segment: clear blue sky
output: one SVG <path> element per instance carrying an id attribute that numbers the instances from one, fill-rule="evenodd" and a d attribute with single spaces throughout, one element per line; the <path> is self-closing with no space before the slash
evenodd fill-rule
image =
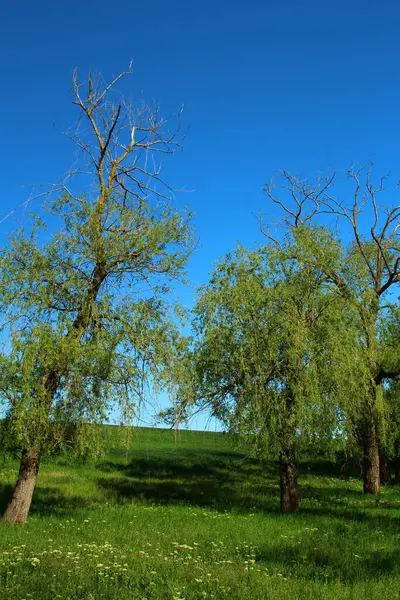
<path id="1" fill-rule="evenodd" d="M 378 171 L 390 171 L 399 180 L 400 102 L 400 4 L 397 0 L 261 1 L 145 2 L 101 2 L 92 0 L 60 2 L 22 0 L 2 3 L 0 29 L 1 61 L 0 213 L 4 213 L 28 197 L 31 184 L 55 180 L 73 164 L 74 148 L 56 131 L 74 123 L 75 111 L 71 104 L 71 73 L 77 66 L 84 77 L 89 70 L 100 70 L 106 78 L 124 69 L 134 58 L 134 76 L 128 83 L 136 95 L 158 100 L 165 115 L 185 105 L 184 121 L 191 129 L 183 152 L 171 159 L 167 175 L 174 186 L 195 190 L 182 198 L 196 213 L 196 228 L 201 244 L 190 264 L 190 278 L 194 286 L 205 282 L 214 261 L 240 241 L 251 245 L 260 240 L 254 215 L 262 209 L 273 217 L 260 188 L 280 168 L 311 175 L 332 166 L 344 170 L 354 161 L 374 160 Z M 183 299 L 190 306 L 192 293 L 188 290 Z M 0 227 L 3 234 L 11 224 L 11 220 Z"/>

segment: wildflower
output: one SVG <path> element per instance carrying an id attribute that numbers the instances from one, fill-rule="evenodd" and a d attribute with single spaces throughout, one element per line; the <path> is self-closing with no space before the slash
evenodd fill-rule
<path id="1" fill-rule="evenodd" d="M 30 561 L 32 566 L 37 567 L 40 563 L 40 562 L 39 558 L 35 557 L 33 557 Z"/>

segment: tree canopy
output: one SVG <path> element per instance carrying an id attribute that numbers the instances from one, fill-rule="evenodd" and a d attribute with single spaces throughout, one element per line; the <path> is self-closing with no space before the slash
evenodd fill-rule
<path id="1" fill-rule="evenodd" d="M 356 343 L 359 334 L 353 308 L 329 282 L 320 265 L 307 260 L 311 247 L 320 251 L 326 261 L 333 263 L 341 260 L 343 248 L 325 228 L 298 227 L 294 233 L 278 244 L 272 242 L 251 252 L 241 247 L 217 266 L 208 285 L 201 289 L 195 311 L 195 343 L 189 360 L 193 369 L 193 388 L 186 388 L 186 397 L 189 404 L 196 398 L 199 405 L 210 404 L 216 414 L 225 418 L 230 429 L 245 436 L 253 444 L 258 456 L 281 457 L 281 502 L 284 511 L 298 510 L 297 484 L 295 480 L 296 455 L 301 448 L 314 446 L 327 451 L 335 444 L 335 436 L 353 440 L 352 422 L 345 419 L 346 408 L 360 406 L 360 386 L 367 386 L 368 372 L 361 357 L 362 347 Z"/>
<path id="2" fill-rule="evenodd" d="M 172 384 L 176 357 L 180 353 L 183 342 L 178 328 L 180 309 L 172 306 L 168 295 L 171 283 L 184 278 L 184 268 L 193 243 L 189 212 L 174 206 L 170 187 L 162 181 L 156 155 L 171 154 L 177 144 L 177 132 L 167 133 L 165 121 L 144 105 L 136 112 L 118 96 L 115 103 L 111 96 L 119 77 L 108 85 L 89 77 L 85 97 L 76 76 L 74 80 L 74 99 L 86 127 L 79 126 L 72 137 L 82 153 L 82 171 L 89 179 L 85 193 L 74 193 L 74 183 L 63 184 L 58 196 L 47 199 L 39 215 L 32 215 L 32 224 L 12 235 L 0 258 L 0 307 L 3 317 L 3 329 L 9 341 L 1 357 L 0 391 L 6 402 L 6 418 L 2 425 L 4 442 L 23 449 L 20 476 L 4 518 L 12 522 L 25 521 L 41 455 L 54 445 L 54 431 L 62 437 L 69 424 L 103 421 L 112 407 L 119 406 L 122 421 L 131 416 L 144 395 L 145 385 L 166 386 Z M 30 494 L 21 493 L 28 485 Z"/>

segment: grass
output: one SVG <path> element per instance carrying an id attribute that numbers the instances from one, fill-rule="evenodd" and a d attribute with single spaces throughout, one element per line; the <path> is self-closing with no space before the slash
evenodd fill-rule
<path id="1" fill-rule="evenodd" d="M 118 441 L 116 429 L 106 428 L 107 455 L 95 464 L 73 464 L 60 457 L 42 464 L 28 525 L 14 527 L 0 523 L 0 600 L 114 600 L 277 599 L 331 599 L 400 598 L 400 488 L 384 489 L 378 498 L 363 496 L 358 473 L 342 473 L 339 466 L 320 461 L 304 463 L 301 470 L 302 508 L 301 514 L 284 516 L 279 514 L 279 491 L 275 464 L 260 464 L 235 450 L 224 434 L 181 431 L 176 440 L 169 430 L 134 429 L 132 446 L 126 452 Z M 0 466 L 0 502 L 3 508 L 16 476 L 18 463 L 8 460 Z"/>

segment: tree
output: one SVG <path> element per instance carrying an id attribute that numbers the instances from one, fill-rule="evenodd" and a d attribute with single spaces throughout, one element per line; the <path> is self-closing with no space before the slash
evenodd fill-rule
<path id="1" fill-rule="evenodd" d="M 360 394 L 364 394 L 363 409 L 358 416 L 358 432 L 363 451 L 364 493 L 377 493 L 380 489 L 379 444 L 380 428 L 382 424 L 382 386 L 384 380 L 397 376 L 400 372 L 400 364 L 390 367 L 386 363 L 380 337 L 381 316 L 385 311 L 389 313 L 397 307 L 389 295 L 392 289 L 400 283 L 400 242 L 398 233 L 400 222 L 400 203 L 388 208 L 378 203 L 379 196 L 384 190 L 384 177 L 374 186 L 371 167 L 363 177 L 363 170 L 349 170 L 348 177 L 353 186 L 349 202 L 333 196 L 333 189 L 337 177 L 336 173 L 328 177 L 321 176 L 313 183 L 282 171 L 283 184 L 281 188 L 283 195 L 277 196 L 273 183 L 266 186 L 265 190 L 271 200 L 284 211 L 284 225 L 292 230 L 305 225 L 311 225 L 324 214 L 333 217 L 347 229 L 351 240 L 342 263 L 333 265 L 326 261 L 324 256 L 311 248 L 308 258 L 310 264 L 318 264 L 332 287 L 351 303 L 358 316 L 360 327 L 359 339 L 365 350 L 365 359 L 369 372 L 369 385 L 366 393 L 360 388 Z M 369 225 L 365 225 L 360 215 L 369 206 Z"/>
<path id="2" fill-rule="evenodd" d="M 184 265 L 193 246 L 189 212 L 176 209 L 170 199 L 171 188 L 162 180 L 156 157 L 171 154 L 178 145 L 178 129 L 169 134 L 165 120 L 143 103 L 136 113 L 115 90 L 116 84 L 131 71 L 118 75 L 109 85 L 90 75 L 85 96 L 75 74 L 74 79 L 74 103 L 81 114 L 77 130 L 69 135 L 81 151 L 81 166 L 76 174 L 85 174 L 84 194 L 74 191 L 74 183 L 62 184 L 59 196 L 47 198 L 41 213 L 34 216 L 32 226 L 14 233 L 1 256 L 0 306 L 4 317 L 4 333 L 8 338 L 1 357 L 0 392 L 8 413 L 2 427 L 2 441 L 22 449 L 20 469 L 13 495 L 3 519 L 11 523 L 24 523 L 28 515 L 41 456 L 54 447 L 54 431 L 65 432 L 71 424 L 76 424 L 75 430 L 87 435 L 91 427 L 84 424 L 104 421 L 111 407 L 119 405 L 122 420 L 129 418 L 140 400 L 144 398 L 147 385 L 166 386 L 172 384 L 178 356 L 184 343 L 178 332 L 179 310 L 174 317 L 168 302 L 168 292 L 172 283 L 183 277 Z"/>
<path id="3" fill-rule="evenodd" d="M 398 377 L 392 377 L 385 383 L 383 391 L 383 398 L 386 415 L 385 430 L 385 437 L 381 441 L 380 451 L 381 455 L 380 465 L 381 469 L 381 485 L 400 484 L 400 478 L 400 376 Z M 393 310 L 389 318 L 386 318 L 380 329 L 380 335 L 384 347 L 385 359 L 385 364 L 388 365 L 393 372 L 397 370 L 399 361 L 400 329 L 400 310 Z M 394 469 L 394 477 L 392 477 L 391 470 L 392 464 Z"/>
<path id="4" fill-rule="evenodd" d="M 290 237 L 280 243 L 276 241 L 254 251 L 248 251 L 242 247 L 218 265 L 206 287 L 202 288 L 195 309 L 195 341 L 188 364 L 192 364 L 193 387 L 181 390 L 182 405 L 211 406 L 214 413 L 226 419 L 231 430 L 242 435 L 252 444 L 259 457 L 279 457 L 280 468 L 281 508 L 283 512 L 299 511 L 299 492 L 297 478 L 297 455 L 303 445 L 328 448 L 334 442 L 334 431 L 343 426 L 337 408 L 337 396 L 354 391 L 362 374 L 358 373 L 351 311 L 343 310 L 344 300 L 337 291 L 326 286 L 326 276 L 317 265 L 311 265 L 304 260 L 311 246 L 317 245 L 330 261 L 339 254 L 340 248 L 326 231 L 298 228 Z"/>

